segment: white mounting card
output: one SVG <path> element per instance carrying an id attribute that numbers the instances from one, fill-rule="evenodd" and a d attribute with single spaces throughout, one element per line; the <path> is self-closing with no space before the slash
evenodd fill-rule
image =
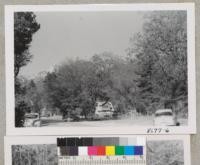
<path id="1" fill-rule="evenodd" d="M 193 3 L 160 3 L 150 4 L 113 4 L 63 5 L 27 5 L 5 6 L 6 85 L 6 119 L 7 135 L 79 135 L 94 134 L 98 135 L 107 134 L 189 134 L 196 133 L 196 101 L 195 68 L 195 16 Z"/>

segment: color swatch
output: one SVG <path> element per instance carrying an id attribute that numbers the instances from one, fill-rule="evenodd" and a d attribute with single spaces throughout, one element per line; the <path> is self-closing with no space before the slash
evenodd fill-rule
<path id="1" fill-rule="evenodd" d="M 144 154 L 144 150 L 143 148 L 145 144 L 139 145 L 138 146 L 137 139 L 112 137 L 106 137 L 98 138 L 100 137 L 94 138 L 89 137 L 85 137 L 83 138 L 57 138 L 57 144 L 59 152 L 58 151 L 59 155 L 64 156 L 134 156 L 138 155 L 140 156 Z"/>

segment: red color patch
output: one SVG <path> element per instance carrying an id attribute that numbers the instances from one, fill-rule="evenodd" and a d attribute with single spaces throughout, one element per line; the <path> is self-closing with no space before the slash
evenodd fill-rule
<path id="1" fill-rule="evenodd" d="M 105 146 L 98 146 L 97 149 L 97 155 L 105 155 Z"/>

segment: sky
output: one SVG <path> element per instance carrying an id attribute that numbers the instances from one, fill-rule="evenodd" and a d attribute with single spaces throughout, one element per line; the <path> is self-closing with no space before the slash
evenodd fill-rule
<path id="1" fill-rule="evenodd" d="M 119 56 L 126 56 L 126 50 L 130 44 L 130 37 L 142 30 L 144 12 L 138 12 L 134 11 L 130 12 L 112 12 L 106 11 L 108 12 L 41 12 L 35 13 L 37 22 L 41 25 L 40 29 L 33 35 L 33 40 L 30 45 L 29 51 L 34 56 L 29 64 L 21 69 L 20 74 L 28 78 L 33 78 L 40 73 L 45 71 L 49 71 L 53 70 L 54 66 L 58 65 L 61 63 L 70 59 L 89 59 L 95 54 L 106 52 L 111 52 Z"/>

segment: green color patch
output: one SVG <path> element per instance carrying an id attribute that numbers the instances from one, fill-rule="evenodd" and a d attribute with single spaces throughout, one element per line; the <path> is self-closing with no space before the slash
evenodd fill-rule
<path id="1" fill-rule="evenodd" d="M 122 146 L 115 146 L 115 155 L 124 155 L 124 147 Z"/>

